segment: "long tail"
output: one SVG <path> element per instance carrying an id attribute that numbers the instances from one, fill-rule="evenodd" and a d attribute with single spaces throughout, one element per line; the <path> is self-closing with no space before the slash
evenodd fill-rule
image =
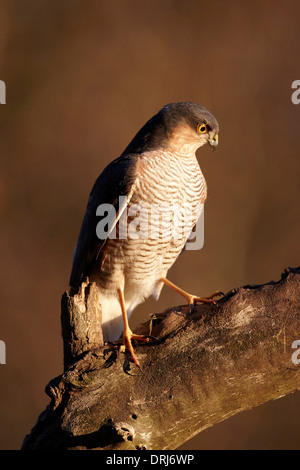
<path id="1" fill-rule="evenodd" d="M 103 336 L 104 340 L 109 341 L 114 341 L 120 338 L 123 330 L 123 321 L 121 308 L 119 300 L 117 297 L 107 297 L 100 293 L 99 298 L 102 308 L 102 322 Z"/>

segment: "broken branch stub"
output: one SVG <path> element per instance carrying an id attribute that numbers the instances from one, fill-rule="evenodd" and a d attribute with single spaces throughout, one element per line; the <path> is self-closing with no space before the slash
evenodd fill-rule
<path id="1" fill-rule="evenodd" d="M 99 301 L 99 290 L 95 283 L 90 283 L 88 277 L 81 285 L 77 294 L 71 296 L 67 291 L 63 294 L 61 302 L 61 320 L 63 341 L 64 353 L 64 366 L 65 370 L 72 363 L 79 359 L 83 353 L 96 349 L 103 346 L 103 338 L 101 322 L 102 321 L 101 308 Z"/>

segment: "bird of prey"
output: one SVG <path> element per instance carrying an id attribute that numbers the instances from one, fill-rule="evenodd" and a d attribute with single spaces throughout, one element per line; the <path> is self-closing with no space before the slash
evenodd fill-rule
<path id="1" fill-rule="evenodd" d="M 166 105 L 142 127 L 120 156 L 109 164 L 100 175 L 96 181 L 90 195 L 73 258 L 73 265 L 70 281 L 71 291 L 76 292 L 84 278 L 88 275 L 91 282 L 96 282 L 99 289 L 99 301 L 102 307 L 102 320 L 103 336 L 105 340 L 112 341 L 119 339 L 123 329 L 123 342 L 128 349 L 135 364 L 140 366 L 132 345 L 132 340 L 148 341 L 148 337 L 133 334 L 127 320 L 135 308 L 152 294 L 157 300 L 164 284 L 168 285 L 185 298 L 191 307 L 195 302 L 211 303 L 218 292 L 208 297 L 199 297 L 185 292 L 167 279 L 167 273 L 183 249 L 193 226 L 181 236 L 160 237 L 142 236 L 119 236 L 121 231 L 121 222 L 128 225 L 134 219 L 128 215 L 136 205 L 150 210 L 155 206 L 170 206 L 188 204 L 193 214 L 195 224 L 199 215 L 196 208 L 205 202 L 207 191 L 206 183 L 195 155 L 196 150 L 207 143 L 215 149 L 218 144 L 219 126 L 217 120 L 206 108 L 191 102 L 179 102 Z M 107 232 L 100 238 L 96 232 L 100 214 L 104 215 L 98 207 L 111 207 L 115 209 L 116 217 L 107 223 Z"/>

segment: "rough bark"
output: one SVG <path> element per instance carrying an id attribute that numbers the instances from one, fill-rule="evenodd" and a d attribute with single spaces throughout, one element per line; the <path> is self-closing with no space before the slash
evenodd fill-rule
<path id="1" fill-rule="evenodd" d="M 78 294 L 71 296 L 66 292 L 63 294 L 61 302 L 61 319 L 63 339 L 64 357 L 64 368 L 66 369 L 68 365 L 79 359 L 85 352 L 94 350 L 99 347 L 103 346 L 103 337 L 101 323 L 101 306 L 98 301 L 99 295 L 96 285 L 92 284 L 85 280 L 81 285 Z"/>
<path id="2" fill-rule="evenodd" d="M 118 344 L 103 345 L 100 332 L 100 314 L 93 285 L 85 284 L 77 297 L 71 297 L 65 292 L 62 303 L 62 323 L 63 327 L 65 372 L 47 385 L 46 392 L 51 398 L 51 402 L 41 415 L 32 431 L 24 440 L 23 449 L 88 449 L 119 450 L 142 449 L 157 450 L 174 449 L 201 431 L 239 412 L 300 389 L 300 367 L 292 363 L 292 342 L 300 338 L 300 268 L 285 270 L 279 281 L 260 285 L 250 285 L 231 290 L 215 305 L 197 305 L 190 315 L 185 306 L 173 308 L 151 319 L 136 329 L 138 333 L 152 334 L 158 340 L 147 344 L 137 344 L 135 349 L 142 371 L 129 362 L 127 354 Z"/>

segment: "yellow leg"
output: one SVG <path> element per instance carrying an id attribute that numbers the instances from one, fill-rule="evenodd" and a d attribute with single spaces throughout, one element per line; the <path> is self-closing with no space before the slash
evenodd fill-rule
<path id="1" fill-rule="evenodd" d="M 139 335 L 133 334 L 129 326 L 128 321 L 123 291 L 120 287 L 118 290 L 119 299 L 121 307 L 124 326 L 123 335 L 123 342 L 124 344 L 128 349 L 132 358 L 133 362 L 139 367 L 139 363 L 134 352 L 133 346 L 132 345 L 131 340 L 134 340 L 148 342 L 149 338 L 146 336 Z"/>
<path id="2" fill-rule="evenodd" d="M 165 278 L 161 278 L 160 281 L 164 282 L 164 284 L 165 284 L 181 295 L 187 300 L 190 310 L 190 312 L 194 304 L 198 302 L 205 303 L 211 303 L 216 304 L 216 303 L 213 299 L 214 297 L 222 295 L 222 293 L 218 291 L 215 292 L 209 296 L 205 297 L 201 297 L 190 294 L 180 288 Z"/>

